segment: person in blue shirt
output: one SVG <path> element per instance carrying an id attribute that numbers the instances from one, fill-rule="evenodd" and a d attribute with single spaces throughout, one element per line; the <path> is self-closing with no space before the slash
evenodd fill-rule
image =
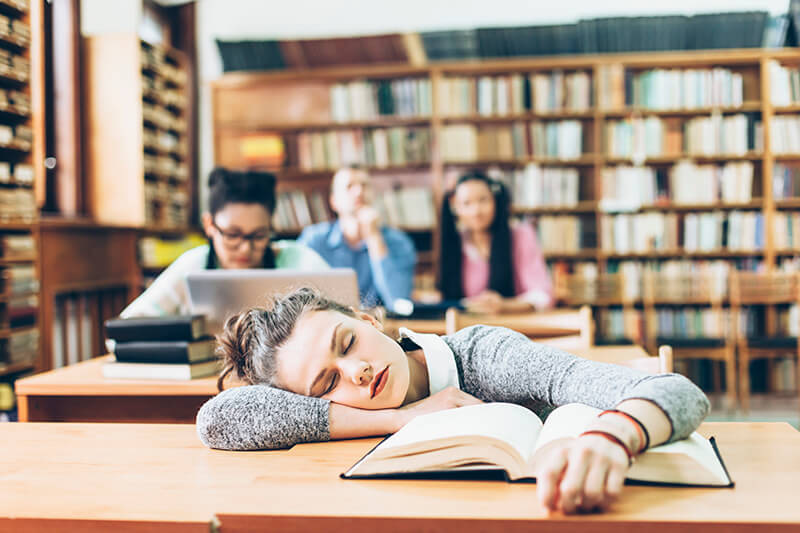
<path id="1" fill-rule="evenodd" d="M 337 221 L 320 223 L 305 228 L 298 239 L 298 243 L 307 246 L 317 252 L 330 266 L 353 268 L 357 274 L 361 303 L 366 307 L 381 305 L 393 311 L 397 299 L 410 299 L 416 256 L 415 248 L 410 238 L 401 231 L 381 225 L 378 213 L 372 205 L 372 189 L 368 172 L 355 167 L 340 169 L 333 177 L 330 198 L 331 207 L 338 216 Z"/>

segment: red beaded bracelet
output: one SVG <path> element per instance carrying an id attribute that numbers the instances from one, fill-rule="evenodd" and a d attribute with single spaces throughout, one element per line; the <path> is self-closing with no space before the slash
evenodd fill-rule
<path id="1" fill-rule="evenodd" d="M 600 430 L 589 430 L 580 434 L 579 436 L 596 435 L 601 436 L 614 443 L 622 447 L 626 454 L 629 462 L 629 467 L 633 462 L 634 455 L 629 449 L 620 438 L 613 434 L 612 433 Z"/>

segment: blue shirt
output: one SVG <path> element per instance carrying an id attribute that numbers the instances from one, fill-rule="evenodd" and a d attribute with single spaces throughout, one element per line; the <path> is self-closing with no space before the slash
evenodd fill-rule
<path id="1" fill-rule="evenodd" d="M 381 232 L 387 248 L 387 255 L 382 259 L 371 259 L 366 245 L 363 241 L 353 249 L 345 240 L 338 221 L 320 223 L 304 228 L 297 242 L 314 250 L 332 267 L 345 267 L 354 269 L 357 275 L 362 306 L 369 307 L 381 304 L 392 310 L 395 299 L 402 298 L 410 299 L 416 256 L 415 248 L 410 238 L 404 233 L 393 228 L 383 227 Z"/>

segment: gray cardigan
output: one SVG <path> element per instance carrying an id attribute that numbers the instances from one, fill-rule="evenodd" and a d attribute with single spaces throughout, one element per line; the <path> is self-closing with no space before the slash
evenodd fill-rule
<path id="1" fill-rule="evenodd" d="M 709 403 L 703 392 L 686 378 L 676 374 L 651 375 L 620 366 L 586 360 L 549 346 L 532 342 L 523 335 L 505 328 L 474 326 L 442 338 L 454 353 L 462 390 L 486 402 L 508 402 L 526 406 L 543 418 L 554 408 L 567 403 L 578 402 L 604 409 L 613 407 L 623 400 L 637 398 L 652 401 L 663 409 L 673 426 L 670 441 L 686 437 L 699 425 L 709 410 Z M 253 385 L 229 389 L 208 400 L 198 412 L 196 428 L 202 442 L 212 448 L 241 450 L 286 448 L 298 443 L 329 440 L 329 400 L 302 396 L 265 385 Z"/>

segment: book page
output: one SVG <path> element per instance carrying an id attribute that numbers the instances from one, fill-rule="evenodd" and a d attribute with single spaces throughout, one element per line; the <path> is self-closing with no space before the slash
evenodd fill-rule
<path id="1" fill-rule="evenodd" d="M 638 457 L 627 475 L 628 479 L 679 484 L 725 486 L 731 485 L 731 481 L 709 440 L 694 431 L 690 436 L 685 439 L 655 447 Z"/>
<path id="2" fill-rule="evenodd" d="M 513 447 L 522 458 L 527 458 L 539 434 L 542 424 L 538 417 L 531 411 L 519 405 L 504 403 L 485 403 L 440 411 L 420 416 L 414 419 L 380 445 L 383 450 L 399 447 L 421 442 L 467 436 L 484 436 L 503 440 Z"/>
<path id="3" fill-rule="evenodd" d="M 588 405 L 576 403 L 570 403 L 557 408 L 548 416 L 542 429 L 535 447 L 534 452 L 550 442 L 558 439 L 578 436 L 584 431 L 591 420 L 599 414 L 601 410 Z"/>

